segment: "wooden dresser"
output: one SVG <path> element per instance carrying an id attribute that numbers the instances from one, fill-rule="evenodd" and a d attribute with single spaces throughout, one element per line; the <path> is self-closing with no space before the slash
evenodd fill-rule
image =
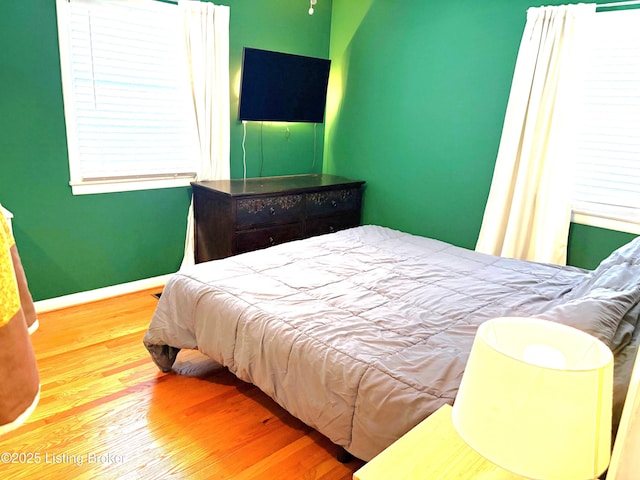
<path id="1" fill-rule="evenodd" d="M 195 220 L 195 263 L 217 259 L 289 241 L 331 232 L 360 225 L 363 182 L 330 175 L 316 174 L 215 181 L 192 182 Z"/>

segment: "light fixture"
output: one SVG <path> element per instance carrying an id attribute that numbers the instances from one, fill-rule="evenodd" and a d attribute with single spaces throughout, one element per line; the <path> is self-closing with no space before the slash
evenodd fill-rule
<path id="1" fill-rule="evenodd" d="M 318 0 L 310 0 L 310 7 L 308 11 L 309 15 L 313 15 L 314 11 L 314 5 L 316 5 L 317 1 Z"/>
<path id="2" fill-rule="evenodd" d="M 607 346 L 591 335 L 563 324 L 539 319 L 510 317 L 490 320 L 479 327 L 452 411 L 454 427 L 467 444 L 490 461 L 516 474 L 533 479 L 565 480 L 578 479 L 595 479 L 607 468 L 610 458 L 613 379 L 613 355 Z"/>

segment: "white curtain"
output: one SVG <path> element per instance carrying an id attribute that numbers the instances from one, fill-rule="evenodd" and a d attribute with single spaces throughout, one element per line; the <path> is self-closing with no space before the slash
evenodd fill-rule
<path id="1" fill-rule="evenodd" d="M 560 264 L 565 264 L 571 213 L 571 156 L 564 153 L 572 140 L 571 133 L 571 119 L 577 110 L 573 102 L 572 76 L 580 59 L 580 39 L 583 23 L 595 14 L 595 4 L 530 8 L 527 12 L 527 20 L 518 55 L 492 182 L 476 250 L 481 252 L 507 257 Z"/>
<path id="2" fill-rule="evenodd" d="M 186 48 L 192 96 L 199 147 L 199 163 L 196 181 L 226 179 L 230 178 L 229 152 L 230 148 L 229 46 L 229 7 L 215 5 L 211 3 L 180 0 L 179 7 L 184 20 Z M 195 224 L 192 198 L 188 216 L 184 256 L 181 268 L 194 264 L 194 232 Z"/>

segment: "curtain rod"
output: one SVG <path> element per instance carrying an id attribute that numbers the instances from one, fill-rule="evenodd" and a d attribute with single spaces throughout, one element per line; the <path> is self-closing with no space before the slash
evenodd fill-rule
<path id="1" fill-rule="evenodd" d="M 640 0 L 628 0 L 630 1 L 625 1 L 617 2 L 602 4 L 596 4 L 596 8 L 613 7 L 621 6 L 634 5 L 640 5 Z"/>

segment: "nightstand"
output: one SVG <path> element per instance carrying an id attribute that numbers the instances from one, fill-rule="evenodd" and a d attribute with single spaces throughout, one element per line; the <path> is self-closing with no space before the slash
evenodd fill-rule
<path id="1" fill-rule="evenodd" d="M 444 405 L 357 471 L 353 475 L 354 480 L 420 480 L 424 479 L 433 480 L 473 479 L 478 480 L 521 480 L 525 478 L 513 474 L 497 466 L 485 459 L 467 445 L 459 436 L 453 426 L 451 418 L 452 406 Z"/>

